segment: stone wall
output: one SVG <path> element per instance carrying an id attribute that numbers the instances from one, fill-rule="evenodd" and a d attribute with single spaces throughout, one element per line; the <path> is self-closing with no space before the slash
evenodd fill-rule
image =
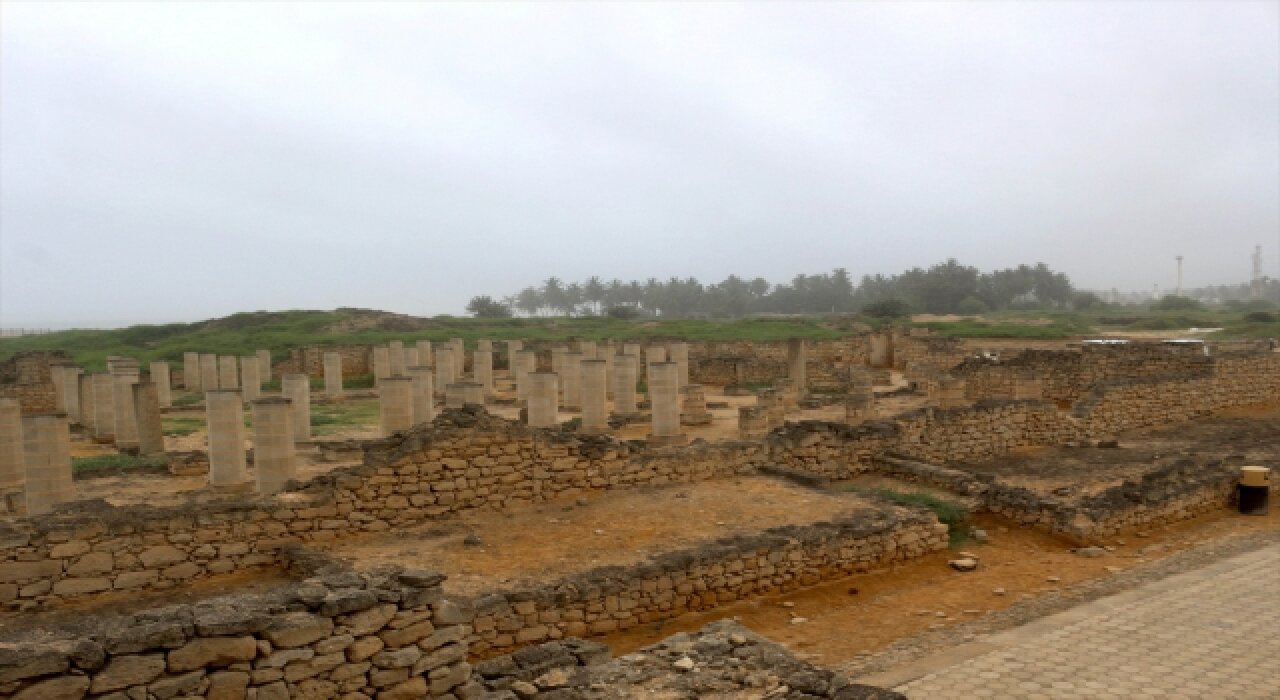
<path id="1" fill-rule="evenodd" d="M 59 362 L 69 362 L 71 357 L 63 351 L 29 350 L 18 352 L 0 363 L 0 384 L 47 384 L 52 382 L 50 366 Z"/>
<path id="2" fill-rule="evenodd" d="M 372 346 L 362 345 L 334 346 L 308 346 L 291 348 L 288 357 L 275 362 L 272 373 L 278 375 L 289 373 L 303 373 L 315 378 L 323 378 L 323 357 L 325 353 L 335 352 L 342 355 L 343 376 L 350 377 L 373 374 Z"/>
<path id="3" fill-rule="evenodd" d="M 857 515 L 833 522 L 777 528 L 752 536 L 724 539 L 692 550 L 665 553 L 637 566 L 602 568 L 530 589 L 491 594 L 474 600 L 474 632 L 468 643 L 473 655 L 483 657 L 544 640 L 601 634 L 668 619 L 748 597 L 786 591 L 904 561 L 946 548 L 949 530 L 929 512 L 898 509 L 895 514 Z"/>
<path id="4" fill-rule="evenodd" d="M 0 640 L 0 696 L 23 700 L 83 697 L 86 693 L 113 700 L 183 697 L 285 699 L 292 698 L 336 698 L 352 692 L 378 698 L 475 697 L 481 688 L 471 683 L 464 640 L 471 629 L 465 609 L 442 597 L 442 574 L 415 570 L 385 569 L 368 573 L 341 572 L 315 577 L 263 594 L 230 596 L 114 617 L 84 617 L 69 625 Z"/>
<path id="5" fill-rule="evenodd" d="M 52 412 L 56 411 L 56 398 L 54 385 L 49 381 L 48 383 L 40 383 L 0 384 L 0 397 L 18 399 L 23 414 Z"/>
<path id="6" fill-rule="evenodd" d="M 690 343 L 690 382 L 714 386 L 726 386 L 769 383 L 788 376 L 788 342 L 698 342 Z M 870 359 L 869 335 L 856 335 L 836 340 L 807 342 L 806 375 L 809 390 L 836 391 L 847 389 L 852 374 L 867 365 Z"/>

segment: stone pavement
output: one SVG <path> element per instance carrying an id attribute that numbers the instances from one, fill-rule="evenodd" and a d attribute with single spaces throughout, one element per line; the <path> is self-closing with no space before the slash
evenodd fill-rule
<path id="1" fill-rule="evenodd" d="M 1183 573 L 1028 624 L 858 681 L 898 690 L 913 699 L 934 700 L 981 698 L 1055 699 L 1060 698 L 1216 698 L 1272 700 L 1280 697 L 1280 544 L 1276 544 Z"/>

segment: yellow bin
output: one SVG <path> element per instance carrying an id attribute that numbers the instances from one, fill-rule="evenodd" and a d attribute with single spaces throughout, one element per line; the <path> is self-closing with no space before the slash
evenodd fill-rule
<path id="1" fill-rule="evenodd" d="M 1252 515 L 1266 515 L 1269 509 L 1270 479 L 1271 470 L 1267 467 L 1257 466 L 1245 466 L 1241 468 L 1241 473 L 1237 488 L 1238 494 L 1238 510 L 1241 514 Z"/>

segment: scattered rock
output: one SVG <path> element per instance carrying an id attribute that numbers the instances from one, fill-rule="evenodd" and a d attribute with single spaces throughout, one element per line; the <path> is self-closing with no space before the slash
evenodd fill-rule
<path id="1" fill-rule="evenodd" d="M 1004 588 L 998 587 L 992 590 L 992 594 L 998 596 L 1005 596 L 1007 592 Z"/>
<path id="2" fill-rule="evenodd" d="M 1046 578 L 1046 581 L 1052 583 L 1056 583 L 1061 581 L 1060 577 L 1056 576 L 1050 576 Z"/>
<path id="3" fill-rule="evenodd" d="M 1073 551 L 1076 555 L 1089 558 L 1093 558 L 1105 556 L 1108 552 L 1105 548 L 1093 546 L 1088 547 L 1075 548 Z"/>
<path id="4" fill-rule="evenodd" d="M 975 558 L 964 557 L 966 558 L 957 559 L 949 561 L 950 568 L 960 572 L 970 572 L 975 571 L 978 567 L 978 562 Z"/>
<path id="5" fill-rule="evenodd" d="M 794 625 L 797 624 L 803 624 L 809 622 L 808 618 L 797 616 L 791 618 L 790 623 Z"/>
<path id="6" fill-rule="evenodd" d="M 477 547 L 482 545 L 482 541 L 475 532 L 470 532 L 464 537 L 463 542 L 464 546 L 473 547 Z"/>
<path id="7" fill-rule="evenodd" d="M 589 502 L 587 498 L 583 497 L 578 497 L 575 501 L 576 506 L 587 506 Z"/>
<path id="8" fill-rule="evenodd" d="M 695 663 L 689 656 L 684 656 L 673 663 L 674 667 L 682 671 L 690 671 L 694 669 Z"/>
<path id="9" fill-rule="evenodd" d="M 984 529 L 972 529 L 970 535 L 977 543 L 985 543 L 989 542 L 989 535 Z"/>

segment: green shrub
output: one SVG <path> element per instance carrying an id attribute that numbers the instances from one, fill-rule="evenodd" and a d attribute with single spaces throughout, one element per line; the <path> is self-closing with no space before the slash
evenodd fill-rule
<path id="1" fill-rule="evenodd" d="M 962 504 L 922 492 L 907 492 L 886 488 L 867 489 L 862 487 L 852 486 L 848 490 L 886 500 L 898 505 L 925 508 L 933 512 L 941 523 L 948 525 L 950 546 L 957 547 L 964 543 L 969 535 L 967 525 L 969 510 Z"/>
<path id="2" fill-rule="evenodd" d="M 964 315 L 977 315 L 987 313 L 990 309 L 984 302 L 975 297 L 969 296 L 960 301 L 957 307 L 958 313 Z"/>

